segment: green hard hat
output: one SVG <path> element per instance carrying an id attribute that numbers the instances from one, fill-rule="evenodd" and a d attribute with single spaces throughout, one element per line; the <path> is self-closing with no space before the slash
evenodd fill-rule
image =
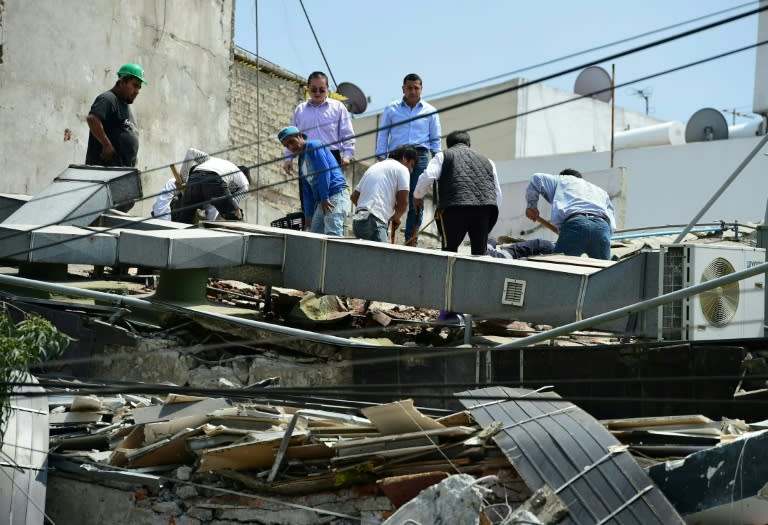
<path id="1" fill-rule="evenodd" d="M 144 71 L 142 67 L 138 64 L 133 63 L 129 63 L 121 66 L 117 73 L 118 77 L 121 77 L 125 75 L 129 75 L 135 77 L 140 80 L 143 84 L 147 84 L 147 81 L 143 77 Z"/>

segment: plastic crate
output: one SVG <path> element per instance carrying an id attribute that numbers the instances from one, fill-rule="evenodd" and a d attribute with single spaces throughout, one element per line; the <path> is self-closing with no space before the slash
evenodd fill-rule
<path id="1" fill-rule="evenodd" d="M 304 230 L 304 212 L 294 212 L 288 214 L 284 217 L 273 221 L 269 224 L 273 227 L 278 228 L 297 230 Z"/>

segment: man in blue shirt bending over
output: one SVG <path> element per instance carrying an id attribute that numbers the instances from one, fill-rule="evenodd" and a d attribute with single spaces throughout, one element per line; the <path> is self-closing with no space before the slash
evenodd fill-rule
<path id="1" fill-rule="evenodd" d="M 344 220 L 351 208 L 349 190 L 346 180 L 339 165 L 331 151 L 326 144 L 318 140 L 307 140 L 305 135 L 295 126 L 289 126 L 280 130 L 277 137 L 283 146 L 299 157 L 299 181 L 305 217 L 305 228 L 311 232 L 337 236 L 343 236 Z"/>
<path id="2" fill-rule="evenodd" d="M 416 246 L 417 234 L 422 221 L 423 209 L 414 207 L 413 195 L 419 176 L 425 169 L 430 159 L 429 151 L 434 155 L 440 151 L 441 129 L 437 110 L 431 105 L 421 99 L 422 81 L 418 74 L 412 73 L 405 76 L 402 87 L 403 95 L 402 99 L 393 101 L 383 111 L 376 143 L 376 157 L 380 160 L 385 160 L 390 152 L 400 146 L 410 145 L 416 148 L 419 154 L 418 161 L 410 176 L 409 209 L 406 220 L 405 238 L 407 243 Z"/>
<path id="3" fill-rule="evenodd" d="M 590 258 L 611 260 L 610 238 L 616 227 L 614 208 L 609 195 L 601 188 L 583 179 L 579 171 L 572 169 L 565 169 L 558 175 L 535 173 L 531 178 L 525 195 L 527 206 L 525 213 L 528 218 L 535 221 L 539 218 L 538 201 L 540 195 L 552 205 L 551 221 L 559 230 L 559 235 L 553 252 L 576 256 L 586 253 Z"/>

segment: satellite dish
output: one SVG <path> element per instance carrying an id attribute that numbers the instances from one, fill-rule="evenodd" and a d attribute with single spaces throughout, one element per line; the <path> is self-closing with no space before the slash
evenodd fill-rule
<path id="1" fill-rule="evenodd" d="M 359 114 L 364 112 L 367 106 L 367 99 L 362 90 L 352 83 L 348 82 L 342 82 L 337 87 L 336 92 L 347 98 L 343 102 L 351 114 Z"/>
<path id="2" fill-rule="evenodd" d="M 712 108 L 704 108 L 695 112 L 690 118 L 686 126 L 685 137 L 687 143 L 728 139 L 729 135 L 727 121 L 720 111 Z"/>
<path id="3" fill-rule="evenodd" d="M 603 102 L 607 102 L 611 100 L 611 88 L 612 84 L 610 75 L 602 68 L 598 66 L 589 66 L 580 72 L 575 81 L 574 90 L 575 93 L 583 96 L 589 96 Z"/>

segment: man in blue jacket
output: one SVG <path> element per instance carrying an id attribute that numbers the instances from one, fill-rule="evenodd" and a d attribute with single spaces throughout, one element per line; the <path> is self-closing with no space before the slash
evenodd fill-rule
<path id="1" fill-rule="evenodd" d="M 277 137 L 281 144 L 299 158 L 299 180 L 305 218 L 305 228 L 311 232 L 337 236 L 343 236 L 344 220 L 351 210 L 349 189 L 341 168 L 327 145 L 318 140 L 307 140 L 305 135 L 295 126 L 289 126 L 280 130 Z"/>

